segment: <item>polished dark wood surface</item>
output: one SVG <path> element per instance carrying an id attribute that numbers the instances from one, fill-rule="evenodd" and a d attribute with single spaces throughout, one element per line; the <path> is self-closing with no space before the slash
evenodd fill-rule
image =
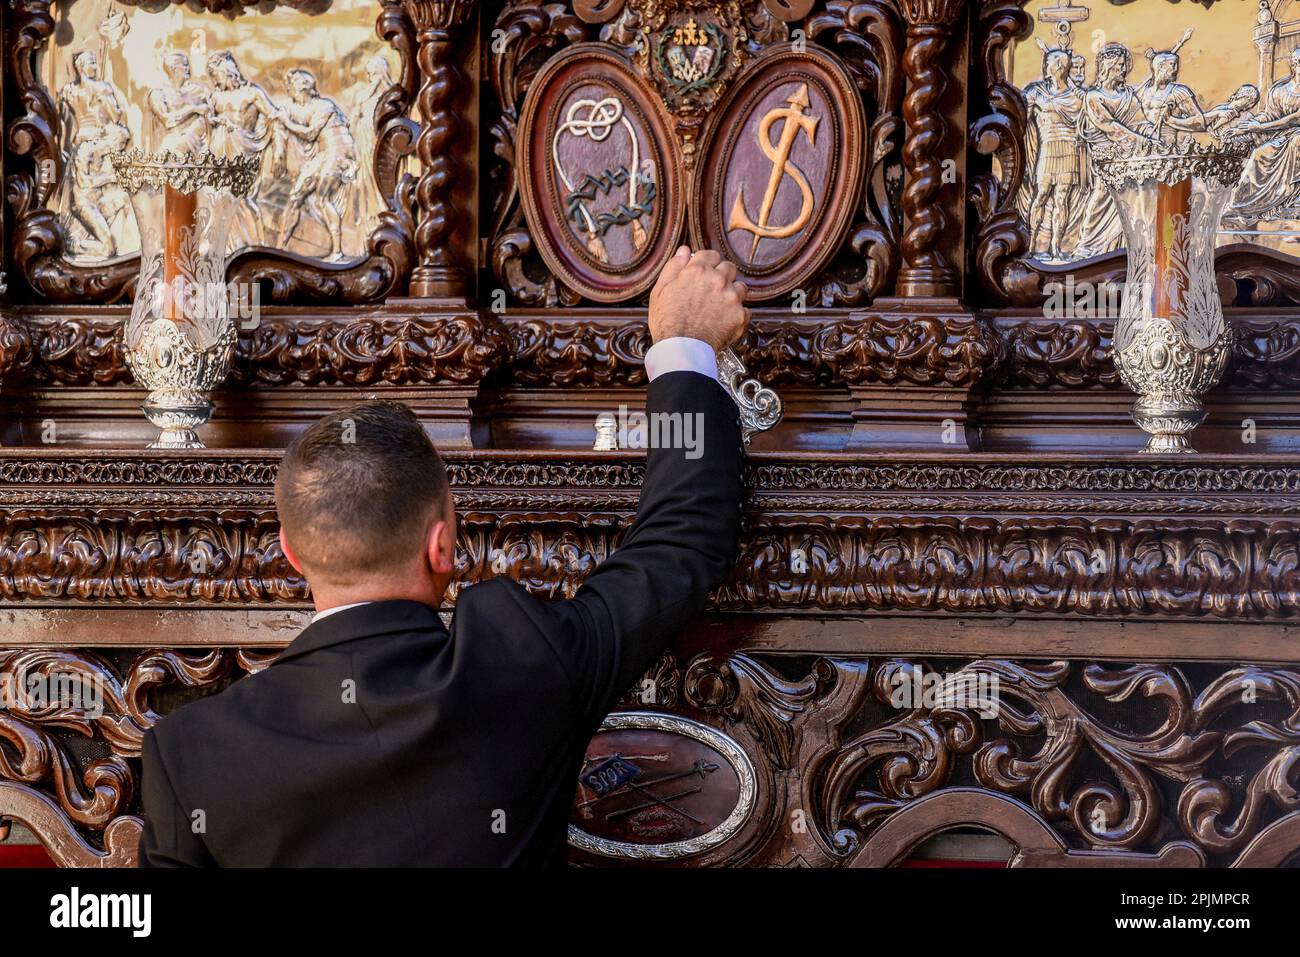
<path id="1" fill-rule="evenodd" d="M 786 420 L 751 446 L 739 561 L 700 619 L 619 706 L 626 725 L 599 734 L 589 755 L 599 768 L 605 745 L 644 750 L 644 779 L 671 778 L 696 820 L 674 844 L 669 810 L 577 795 L 573 862 L 585 866 L 879 866 L 897 864 L 933 833 L 970 824 L 1004 834 L 1020 866 L 1281 866 L 1300 852 L 1295 760 L 1300 738 L 1300 294 L 1296 260 L 1247 246 L 1219 250 L 1220 289 L 1237 342 L 1192 457 L 1149 458 L 1108 352 L 1113 320 L 1051 318 L 1042 307 L 1045 285 L 1064 273 L 1033 262 L 1015 196 L 1025 165 L 1026 104 L 1005 74 L 1005 51 L 1031 24 L 1021 2 L 699 2 L 690 8 L 747 28 L 731 83 L 801 35 L 842 66 L 863 110 L 863 167 L 832 250 L 800 285 L 758 305 L 738 354 L 787 400 Z M 21 696 L 0 718 L 0 815 L 27 823 L 61 864 L 130 865 L 135 854 L 140 735 L 169 708 L 264 667 L 309 618 L 310 595 L 279 552 L 272 488 L 280 448 L 321 414 L 371 394 L 408 401 L 445 451 L 461 521 L 456 588 L 502 573 L 542 596 L 566 597 L 615 546 L 634 515 L 641 465 L 637 451 L 590 452 L 597 414 L 643 406 L 647 337 L 641 293 L 599 303 L 570 284 L 532 230 L 539 206 L 520 176 L 518 131 L 534 81 L 559 53 L 598 43 L 656 119 L 683 193 L 672 197 L 689 235 L 707 186 L 690 158 L 708 154 L 710 110 L 732 102 L 677 96 L 637 59 L 630 13 L 668 27 L 677 5 L 381 0 L 375 27 L 401 60 L 372 160 L 389 205 L 361 261 L 339 267 L 269 250 L 241 254 L 229 276 L 262 283 L 268 305 L 240 344 L 200 453 L 155 454 L 120 340 L 137 266 L 130 260 L 95 269 L 66 261 L 37 163 L 59 155 L 53 102 L 33 66 L 56 26 L 48 1 L 31 0 L 3 8 L 7 291 L 0 314 L 0 679 L 70 675 L 103 693 L 103 712 Z M 935 673 L 999 688 L 1001 712 L 897 695 Z M 1122 252 L 1070 267 L 1077 281 L 1123 278 Z"/>

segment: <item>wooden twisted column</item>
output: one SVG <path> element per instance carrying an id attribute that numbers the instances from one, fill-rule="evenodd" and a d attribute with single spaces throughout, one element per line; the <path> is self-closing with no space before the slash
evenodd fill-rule
<path id="1" fill-rule="evenodd" d="M 464 39 L 465 27 L 475 9 L 475 0 L 404 0 L 406 10 L 418 32 L 418 62 L 424 81 L 417 98 L 422 124 L 416 147 L 422 169 L 415 193 L 419 212 L 415 238 L 418 260 L 410 281 L 410 296 L 421 298 L 464 299 L 467 287 L 467 272 L 451 244 L 457 216 L 452 194 L 459 171 L 455 152 L 459 123 L 452 105 L 462 91 L 463 78 L 458 67 L 458 47 Z"/>
<path id="2" fill-rule="evenodd" d="M 904 263 L 896 283 L 899 296 L 952 297 L 958 292 L 957 274 L 938 247 L 947 222 L 939 196 L 943 183 L 942 147 L 946 122 L 939 105 L 946 88 L 945 72 L 940 64 L 964 5 L 960 0 L 902 0 L 900 6 L 907 22 L 907 44 L 902 63 L 908 83 L 903 105 L 906 136 L 903 151 L 906 185 L 902 198 L 905 227 L 901 248 Z"/>

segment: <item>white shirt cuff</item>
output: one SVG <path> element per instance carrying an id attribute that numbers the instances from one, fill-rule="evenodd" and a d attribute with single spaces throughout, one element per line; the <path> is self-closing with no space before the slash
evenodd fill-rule
<path id="1" fill-rule="evenodd" d="M 650 381 L 665 373 L 679 371 L 693 371 L 718 380 L 717 356 L 712 346 L 704 341 L 684 336 L 667 338 L 653 344 L 645 355 L 645 368 Z"/>

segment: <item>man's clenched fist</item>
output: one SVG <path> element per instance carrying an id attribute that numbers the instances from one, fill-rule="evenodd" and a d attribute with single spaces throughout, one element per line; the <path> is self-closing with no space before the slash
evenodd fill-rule
<path id="1" fill-rule="evenodd" d="M 688 246 L 682 246 L 665 266 L 651 292 L 648 318 L 650 334 L 654 342 L 674 337 L 683 336 L 706 341 L 718 352 L 730 345 L 744 333 L 751 313 L 743 304 L 746 292 L 746 284 L 736 279 L 737 271 L 735 265 L 723 259 L 715 250 L 704 250 L 692 254 Z"/>

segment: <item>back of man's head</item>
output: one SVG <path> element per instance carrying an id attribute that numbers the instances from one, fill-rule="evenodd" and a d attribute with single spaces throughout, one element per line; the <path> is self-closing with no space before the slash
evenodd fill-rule
<path id="1" fill-rule="evenodd" d="M 276 502 L 284 536 L 312 586 L 345 587 L 402 574 L 422 560 L 431 527 L 439 520 L 451 521 L 447 475 L 441 459 L 413 412 L 401 403 L 375 400 L 340 410 L 315 423 L 290 444 L 281 462 L 276 485 Z"/>

